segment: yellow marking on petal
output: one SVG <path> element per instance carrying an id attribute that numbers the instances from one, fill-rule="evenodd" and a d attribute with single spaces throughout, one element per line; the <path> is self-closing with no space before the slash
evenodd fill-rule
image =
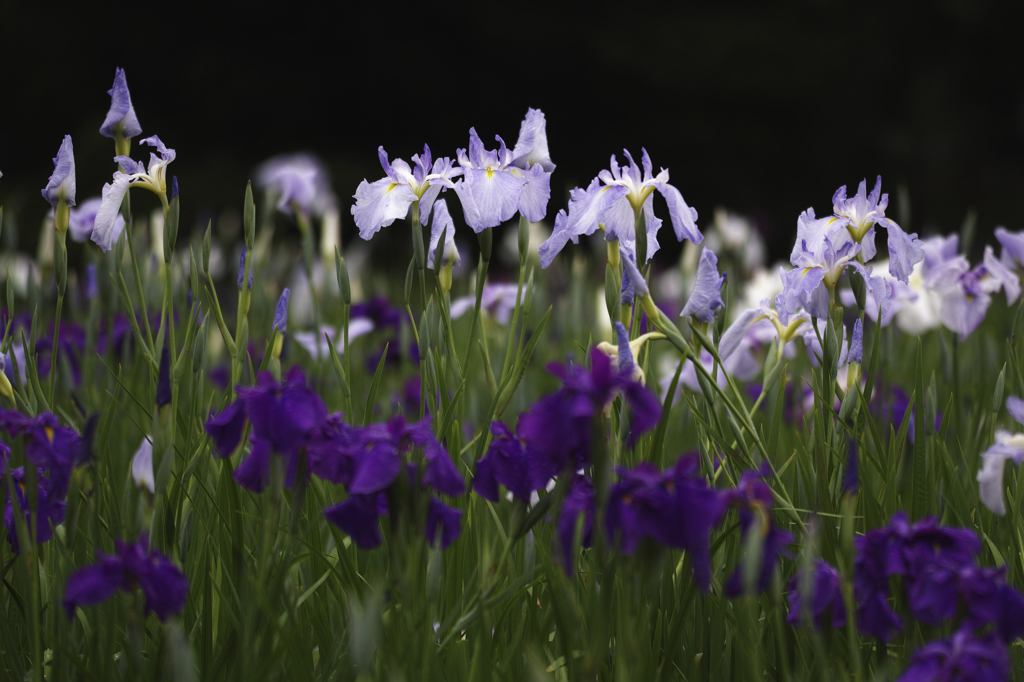
<path id="1" fill-rule="evenodd" d="M 398 186 L 398 183 L 391 183 L 387 189 L 385 193 L 390 193 L 394 188 Z"/>
<path id="2" fill-rule="evenodd" d="M 54 440 L 54 433 L 53 429 L 49 426 L 44 426 L 44 430 L 49 441 L 52 444 Z"/>
<path id="3" fill-rule="evenodd" d="M 489 180 L 493 178 L 494 174 L 494 171 L 489 168 L 485 171 Z"/>

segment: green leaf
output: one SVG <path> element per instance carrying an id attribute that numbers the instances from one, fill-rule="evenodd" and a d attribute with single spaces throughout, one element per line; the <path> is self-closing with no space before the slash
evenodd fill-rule
<path id="1" fill-rule="evenodd" d="M 385 344 L 383 353 L 378 363 L 367 398 L 363 418 L 363 426 L 368 426 L 373 415 L 373 408 L 379 386 L 381 381 L 389 344 L 390 342 Z M 423 396 L 424 401 L 427 396 Z"/>

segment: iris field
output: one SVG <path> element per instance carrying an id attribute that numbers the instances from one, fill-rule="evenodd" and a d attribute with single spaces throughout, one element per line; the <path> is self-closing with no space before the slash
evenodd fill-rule
<path id="1" fill-rule="evenodd" d="M 181 202 L 171 146 L 144 131 L 119 68 L 101 134 L 113 140 L 111 180 L 101 188 L 76 187 L 73 141 L 65 135 L 42 195 L 50 205 L 37 257 L 3 253 L 6 283 L 0 382 L 0 455 L 6 536 L 0 559 L 0 671 L 11 680 L 900 680 L 904 682 L 1024 679 L 1024 535 L 1021 528 L 1024 446 L 1021 284 L 1024 234 L 996 228 L 994 244 L 977 244 L 971 219 L 956 234 L 921 236 L 901 229 L 878 182 L 806 200 L 788 263 L 767 265 L 763 240 L 743 216 L 686 203 L 685 176 L 655 169 L 649 154 L 614 156 L 589 184 L 561 197 L 543 112 L 529 108 L 513 147 L 471 131 L 467 148 L 435 158 L 427 146 L 407 162 L 378 149 L 382 178 L 358 184 L 345 211 L 318 160 L 306 154 L 271 158 L 238 190 L 243 222 L 179 235 Z M 380 230 L 410 234 L 388 258 L 401 268 L 374 270 L 365 258 Z M 678 263 L 662 257 L 659 241 L 686 242 Z M 358 226 L 360 241 L 340 243 L 342 219 Z M 517 278 L 491 280 L 503 258 Z"/>

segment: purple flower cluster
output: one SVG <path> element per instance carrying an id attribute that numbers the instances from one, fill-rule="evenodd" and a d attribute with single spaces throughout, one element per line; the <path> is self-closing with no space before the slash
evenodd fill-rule
<path id="1" fill-rule="evenodd" d="M 63 522 L 71 473 L 75 467 L 87 461 L 90 456 L 92 442 L 89 428 L 84 437 L 71 428 L 62 426 L 53 414 L 46 412 L 34 417 L 28 417 L 15 410 L 0 409 L 0 427 L 12 437 L 23 437 L 26 464 L 36 468 L 37 508 L 35 519 L 37 542 L 42 543 L 52 538 L 51 523 L 55 525 Z M 31 527 L 27 487 L 30 477 L 24 466 L 10 470 L 19 510 Z M 13 502 L 5 484 L 2 495 L 5 500 L 4 523 L 12 550 L 19 553 L 20 548 L 17 536 Z M 0 441 L 0 477 L 5 477 L 10 458 L 10 449 Z"/>
<path id="2" fill-rule="evenodd" d="M 255 387 L 239 387 L 239 399 L 208 420 L 205 427 L 221 457 L 231 457 L 242 441 L 247 421 L 251 428 L 249 454 L 234 471 L 235 482 L 248 489 L 259 493 L 270 483 L 272 457 L 281 456 L 284 467 L 284 486 L 292 487 L 300 476 L 314 476 L 346 487 L 348 499 L 323 511 L 327 519 L 349 534 L 359 547 L 366 549 L 380 545 L 379 517 L 388 514 L 390 490 L 405 470 L 410 484 L 452 497 L 465 493 L 464 481 L 447 452 L 432 433 L 429 419 L 409 424 L 401 417 L 362 428 L 347 425 L 340 414 L 329 415 L 317 393 L 307 385 L 305 376 L 298 367 L 293 367 L 279 384 L 269 373 L 260 373 Z M 433 543 L 439 530 L 442 547 L 446 547 L 459 536 L 461 510 L 450 508 L 433 495 L 429 496 L 424 534 Z M 409 457 L 413 449 L 422 451 L 422 466 Z"/>
<path id="3" fill-rule="evenodd" d="M 980 549 L 980 542 L 973 530 L 941 527 L 932 516 L 912 524 L 901 511 L 893 517 L 889 526 L 871 531 L 855 540 L 857 555 L 855 562 L 855 594 L 858 605 L 857 622 L 863 632 L 887 641 L 902 628 L 902 621 L 889 607 L 889 579 L 901 575 L 910 614 L 920 622 L 936 627 L 958 616 L 960 634 L 953 637 L 973 637 L 976 632 L 991 625 L 991 633 L 1006 645 L 1024 633 L 1024 596 L 1005 582 L 1005 568 L 985 568 L 977 566 L 974 560 Z"/>

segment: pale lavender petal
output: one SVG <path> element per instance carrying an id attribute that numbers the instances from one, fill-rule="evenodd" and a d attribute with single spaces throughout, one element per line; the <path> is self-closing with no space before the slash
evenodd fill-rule
<path id="1" fill-rule="evenodd" d="M 390 178 L 384 178 L 373 183 L 369 183 L 364 179 L 357 188 L 355 196 L 356 202 L 350 209 L 362 239 L 369 240 L 382 228 L 390 225 L 397 219 L 405 218 L 413 201 L 418 198 L 407 184 L 399 184 L 392 182 Z"/>
<path id="2" fill-rule="evenodd" d="M 330 338 L 337 354 L 342 355 L 344 351 L 344 332 L 327 325 L 321 325 L 319 333 L 313 331 L 305 332 L 294 332 L 293 337 L 297 344 L 308 352 L 313 359 L 330 357 L 330 349 L 326 337 Z M 374 323 L 367 318 L 354 318 L 349 321 L 349 338 L 350 342 L 374 330 Z"/>
<path id="3" fill-rule="evenodd" d="M 719 356 L 725 361 L 737 351 L 747 332 L 763 314 L 759 308 L 752 308 L 742 312 L 725 332 L 719 342 L 718 347 Z"/>
<path id="4" fill-rule="evenodd" d="M 1012 304 L 1021 293 L 1021 286 L 1017 275 L 1011 271 L 999 260 L 995 256 L 991 246 L 986 245 L 983 263 L 988 275 L 982 281 L 982 286 L 986 291 L 993 293 L 1001 288 L 1005 291 L 1008 304 Z"/>
<path id="5" fill-rule="evenodd" d="M 636 216 L 633 208 L 626 196 L 626 192 L 622 192 L 620 197 L 614 201 L 606 204 L 605 208 L 599 216 L 599 223 L 604 226 L 605 240 L 610 241 L 617 240 L 632 247 L 635 245 L 635 238 Z M 616 190 L 608 189 L 604 194 L 611 194 Z M 625 191 L 627 188 L 615 185 Z M 650 234 L 650 226 L 648 226 L 648 234 Z M 602 192 L 608 187 L 602 187 Z"/>
<path id="6" fill-rule="evenodd" d="M 452 301 L 449 308 L 451 319 L 457 319 L 467 312 L 471 311 L 475 306 L 475 296 L 468 296 L 464 297 L 461 297 Z"/>
<path id="7" fill-rule="evenodd" d="M 70 135 L 65 135 L 58 151 L 57 156 L 53 158 L 54 170 L 48 180 L 47 184 L 41 191 L 42 195 L 53 207 L 57 206 L 59 200 L 63 195 L 67 206 L 75 207 L 76 181 L 75 163 L 72 140 Z"/>
<path id="8" fill-rule="evenodd" d="M 116 171 L 113 175 L 113 184 L 108 183 L 104 185 L 101 194 L 101 205 L 96 215 L 91 236 L 92 241 L 99 245 L 104 252 L 109 252 L 113 245 L 120 236 L 120 232 L 124 227 L 124 221 L 120 211 L 123 198 L 129 187 L 130 183 L 129 176 Z"/>
<path id="9" fill-rule="evenodd" d="M 875 228 L 873 225 L 865 234 L 860 243 L 864 262 L 870 262 L 878 252 L 875 245 Z"/>
<path id="10" fill-rule="evenodd" d="M 924 251 L 916 233 L 906 234 L 895 222 L 887 221 L 888 236 L 887 240 L 890 258 L 889 265 L 889 271 L 891 275 L 902 282 L 907 283 L 915 265 L 924 259 Z"/>
<path id="11" fill-rule="evenodd" d="M 487 228 L 495 227 L 512 218 L 518 209 L 520 197 L 525 181 L 510 171 L 496 171 L 476 169 L 466 169 L 462 180 L 455 184 L 454 188 L 462 204 L 466 222 L 477 233 Z"/>
<path id="12" fill-rule="evenodd" d="M 850 265 L 858 272 L 864 280 L 871 300 L 874 314 L 872 318 L 876 317 L 880 306 L 882 318 L 886 319 L 892 306 L 892 301 L 895 290 L 893 283 L 880 276 L 872 276 L 872 269 L 852 261 Z"/>
<path id="13" fill-rule="evenodd" d="M 519 201 L 519 212 L 531 222 L 539 222 L 544 219 L 550 195 L 550 183 L 551 173 L 545 171 L 541 164 L 533 164 L 529 169 L 523 172 L 524 182 Z"/>
<path id="14" fill-rule="evenodd" d="M 124 69 L 116 68 L 115 77 L 112 89 L 107 92 L 111 97 L 111 106 L 99 131 L 101 135 L 111 138 L 115 137 L 119 125 L 124 138 L 131 138 L 140 135 L 142 130 L 131 102 L 129 91 L 126 82 Z"/>
<path id="15" fill-rule="evenodd" d="M 667 202 L 672 223 L 678 241 L 688 239 L 695 244 L 700 244 L 703 239 L 703 235 L 699 230 L 695 222 L 698 217 L 697 211 L 687 205 L 679 190 L 670 184 L 662 182 L 656 182 L 655 187 Z"/>
<path id="16" fill-rule="evenodd" d="M 722 307 L 724 303 L 721 297 L 721 288 L 728 275 L 719 275 L 717 266 L 718 258 L 710 249 L 706 248 L 702 252 L 696 274 L 693 290 L 680 316 L 684 317 L 691 316 L 703 323 L 711 322 L 714 318 L 714 311 Z"/>
<path id="17" fill-rule="evenodd" d="M 854 324 L 852 338 L 847 356 L 847 362 L 852 363 L 861 363 L 863 359 L 863 322 L 858 318 Z"/>
<path id="18" fill-rule="evenodd" d="M 147 490 L 151 494 L 155 494 L 155 483 L 152 454 L 152 443 L 148 440 L 144 438 L 133 457 L 131 464 L 131 470 L 133 478 L 137 487 Z"/>
<path id="19" fill-rule="evenodd" d="M 128 156 L 120 155 L 114 157 L 114 160 L 124 172 L 130 175 L 140 174 L 145 175 L 146 173 L 146 167 L 141 163 L 135 161 Z"/>
<path id="20" fill-rule="evenodd" d="M 554 258 L 564 247 L 571 239 L 574 243 L 578 243 L 578 235 L 572 234 L 568 228 L 569 220 L 564 208 L 556 214 L 553 230 L 551 236 L 542 243 L 538 250 L 542 268 L 546 268 L 550 265 Z"/>
<path id="21" fill-rule="evenodd" d="M 156 153 L 160 155 L 162 162 L 169 163 L 176 159 L 176 151 L 169 148 L 162 142 L 158 136 L 154 135 L 140 140 L 140 144 L 144 144 L 156 147 L 157 151 Z"/>
<path id="22" fill-rule="evenodd" d="M 1002 227 L 995 228 L 995 236 L 1002 247 L 1002 259 L 1014 261 L 1019 265 L 1024 264 L 1024 231 L 1016 232 L 1011 232 Z"/>
<path id="23" fill-rule="evenodd" d="M 1006 407 L 1010 415 L 1020 424 L 1024 425 L 1024 400 L 1014 395 L 1009 395 L 1006 400 Z"/>
<path id="24" fill-rule="evenodd" d="M 511 165 L 524 169 L 534 165 L 540 165 L 548 174 L 554 170 L 555 164 L 551 161 L 546 134 L 546 121 L 542 110 L 529 108 L 524 120 L 523 120 L 517 141 L 512 153 Z"/>
<path id="25" fill-rule="evenodd" d="M 633 290 L 634 297 L 642 299 L 649 295 L 649 289 L 645 279 L 638 269 L 632 258 L 626 255 L 620 259 L 623 265 L 624 273 L 629 276 L 630 284 Z"/>
<path id="26" fill-rule="evenodd" d="M 963 338 L 971 334 L 980 324 L 984 318 L 992 298 L 986 293 L 979 290 L 976 294 L 969 294 L 959 283 L 945 288 L 941 293 L 939 310 L 940 318 L 945 326 L 958 334 Z"/>
<path id="27" fill-rule="evenodd" d="M 801 307 L 808 308 L 814 301 L 813 297 L 815 290 L 821 287 L 826 271 L 820 267 L 794 268 L 788 271 L 779 266 L 783 284 L 783 291 L 776 296 L 775 304 L 780 319 L 784 324 L 788 323 L 789 316 L 796 312 Z M 816 317 L 827 317 L 827 312 L 807 310 Z"/>

